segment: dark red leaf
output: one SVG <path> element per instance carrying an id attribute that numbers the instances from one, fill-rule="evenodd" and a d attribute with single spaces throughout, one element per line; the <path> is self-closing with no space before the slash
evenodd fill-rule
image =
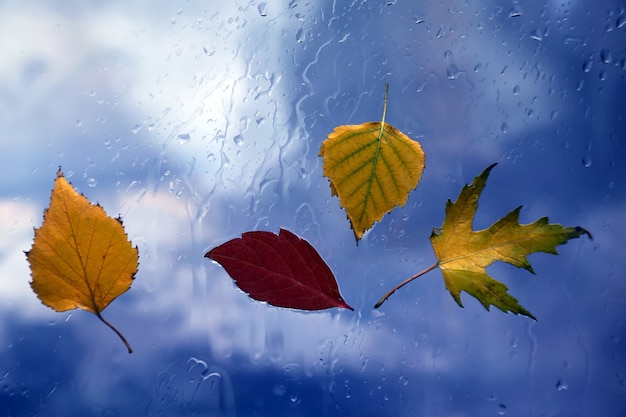
<path id="1" fill-rule="evenodd" d="M 341 297 L 333 273 L 314 248 L 305 240 L 286 230 L 281 229 L 279 235 L 264 231 L 255 231 L 243 233 L 241 238 L 233 239 L 209 251 L 205 256 L 221 264 L 240 288 L 256 300 L 263 301 L 275 306 L 308 310 L 318 310 L 335 307 L 340 307 L 354 310 Z"/>

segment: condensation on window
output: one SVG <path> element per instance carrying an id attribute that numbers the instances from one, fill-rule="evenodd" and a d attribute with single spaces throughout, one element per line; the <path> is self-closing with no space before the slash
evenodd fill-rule
<path id="1" fill-rule="evenodd" d="M 0 148 L 3 170 L 0 186 L 0 408 L 6 416 L 28 415 L 387 416 L 394 415 L 463 416 L 486 415 L 623 416 L 626 373 L 623 237 L 626 233 L 624 152 L 626 77 L 626 11 L 620 1 L 527 3 L 521 2 L 300 1 L 222 2 L 3 2 L 0 14 Z M 24 254 L 32 245 L 33 227 L 40 227 L 59 166 L 78 191 L 122 219 L 130 240 L 139 247 L 140 267 L 131 288 L 102 313 L 122 330 L 136 351 L 129 356 L 116 337 L 91 314 L 77 310 L 59 314 L 42 305 L 29 287 L 30 273 Z M 463 293 L 463 309 L 453 301 L 438 270 L 429 273 L 396 292 L 379 310 L 372 307 L 389 288 L 437 261 L 428 237 L 443 222 L 447 199 L 455 199 L 462 187 L 492 163 L 496 163 L 480 201 L 473 228 L 482 230 L 519 205 L 523 224 L 548 215 L 551 222 L 585 227 L 595 239 L 576 239 L 559 248 L 559 257 L 539 253 L 529 256 L 536 275 L 498 262 L 488 268 L 538 320 L 484 309 L 478 301 Z M 386 121 L 421 143 L 427 157 L 423 179 L 402 207 L 392 210 L 356 243 L 345 212 L 323 174 L 320 145 L 334 127 L 381 120 L 386 83 L 389 87 Z M 282 227 L 309 241 L 333 270 L 343 296 L 356 311 L 340 309 L 307 312 L 270 306 L 246 296 L 220 265 L 204 257 L 205 252 L 250 230 L 278 232 Z"/>

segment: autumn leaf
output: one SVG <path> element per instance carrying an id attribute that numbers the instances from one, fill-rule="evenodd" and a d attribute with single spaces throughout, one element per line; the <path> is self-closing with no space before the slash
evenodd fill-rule
<path id="1" fill-rule="evenodd" d="M 565 227 L 558 224 L 550 224 L 546 216 L 530 224 L 519 224 L 519 214 L 521 207 L 515 209 L 486 229 L 476 232 L 472 230 L 472 224 L 478 205 L 478 200 L 491 170 L 496 164 L 489 167 L 469 185 L 464 186 L 456 202 L 446 201 L 446 215 L 442 227 L 434 230 L 431 236 L 431 242 L 438 262 L 425 270 L 408 279 L 386 294 L 374 307 L 379 307 L 394 291 L 416 278 L 437 267 L 441 269 L 446 286 L 457 303 L 463 307 L 459 294 L 463 291 L 478 299 L 487 310 L 493 305 L 505 312 L 512 312 L 536 319 L 530 312 L 521 306 L 515 298 L 508 294 L 506 285 L 490 277 L 485 268 L 498 260 L 535 273 L 527 258 L 529 254 L 539 252 L 558 254 L 555 247 L 584 234 L 591 236 L 588 231 L 580 227 Z"/>
<path id="2" fill-rule="evenodd" d="M 337 195 L 341 206 L 345 208 L 357 242 L 361 239 L 364 233 L 395 207 L 405 205 L 410 192 L 418 186 L 425 164 L 425 156 L 420 144 L 385 122 L 388 90 L 385 93 L 382 122 L 369 122 L 358 125 L 347 125 L 336 127 L 322 144 L 319 154 L 323 159 L 324 174 L 330 181 L 332 195 Z"/>
<path id="3" fill-rule="evenodd" d="M 314 248 L 305 240 L 282 228 L 278 235 L 264 231 L 255 231 L 244 233 L 241 238 L 233 239 L 209 251 L 205 256 L 221 264 L 235 281 L 237 286 L 256 300 L 263 301 L 275 306 L 307 310 L 317 310 L 338 307 L 354 310 L 341 297 L 333 273 Z"/>
<path id="4" fill-rule="evenodd" d="M 132 354 L 132 349 L 122 334 L 101 316 L 101 312 L 116 298 L 129 289 L 138 268 L 138 251 L 127 238 L 121 220 L 108 217 L 100 205 L 93 205 L 82 195 L 78 194 L 59 169 L 52 194 L 49 208 L 44 213 L 44 220 L 42 226 L 35 230 L 35 238 L 31 249 L 26 253 L 31 270 L 31 287 L 43 304 L 59 312 L 80 308 L 93 313 L 119 336 Z"/>

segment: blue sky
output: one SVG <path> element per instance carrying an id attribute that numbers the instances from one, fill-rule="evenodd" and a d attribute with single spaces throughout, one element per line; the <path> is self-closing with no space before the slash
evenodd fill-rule
<path id="1" fill-rule="evenodd" d="M 211 7 L 202 2 L 64 2 L 4 2 L 0 7 L 0 40 L 0 81 L 0 146 L 5 174 L 0 179 L 0 405 L 11 415 L 140 415 L 293 416 L 394 415 L 463 416 L 486 415 L 616 416 L 624 414 L 624 318 L 626 293 L 624 256 L 624 120 L 626 12 L 614 0 L 594 4 L 549 2 L 542 8 L 516 3 L 482 2 L 420 5 L 398 0 L 394 2 L 235 2 Z M 136 352 L 129 356 L 114 334 L 86 312 L 57 313 L 42 305 L 29 287 L 30 272 L 24 255 L 43 216 L 58 165 L 77 189 L 114 216 L 121 213 L 129 237 L 140 249 L 140 268 L 132 288 L 103 312 L 126 335 Z M 497 162 L 481 199 L 474 228 L 483 228 L 521 204 L 523 223 L 548 215 L 553 222 L 590 229 L 595 240 L 577 239 L 559 248 L 560 257 L 538 254 L 530 257 L 536 276 L 503 264 L 488 268 L 539 321 L 484 310 L 477 301 L 463 295 L 464 309 L 457 307 L 436 270 L 397 292 L 379 311 L 370 307 L 393 285 L 436 261 L 427 237 L 443 220 L 445 202 L 492 162 Z M 391 85 L 387 121 L 422 143 L 427 159 L 422 181 L 405 206 L 390 213 L 356 245 L 346 218 L 322 173 L 318 147 L 335 126 L 381 119 L 384 83 Z M 210 249 L 249 230 L 277 231 L 281 226 L 307 239 L 333 269 L 343 296 L 357 311 L 296 312 L 255 302 L 239 291 L 220 266 L 202 257 Z"/>

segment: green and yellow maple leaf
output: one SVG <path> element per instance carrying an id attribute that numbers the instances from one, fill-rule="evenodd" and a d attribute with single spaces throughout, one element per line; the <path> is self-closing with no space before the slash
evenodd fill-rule
<path id="1" fill-rule="evenodd" d="M 322 144 L 319 154 L 323 160 L 324 175 L 330 180 L 332 195 L 337 195 L 341 205 L 345 209 L 357 242 L 361 239 L 364 233 L 395 207 L 405 205 L 408 195 L 419 183 L 425 164 L 425 156 L 420 144 L 407 136 L 399 130 L 385 122 L 387 90 L 385 96 L 382 122 L 369 122 L 358 125 L 337 126 Z"/>
<path id="2" fill-rule="evenodd" d="M 493 305 L 505 312 L 512 312 L 536 319 L 532 314 L 518 303 L 517 299 L 508 294 L 506 285 L 490 277 L 485 268 L 498 260 L 535 273 L 527 258 L 529 254 L 540 252 L 558 254 L 555 247 L 584 234 L 591 236 L 588 231 L 580 227 L 567 227 L 557 224 L 550 224 L 546 216 L 530 224 L 519 224 L 519 206 L 486 229 L 479 231 L 473 231 L 472 226 L 480 195 L 486 184 L 490 171 L 497 164 L 492 164 L 469 185 L 464 186 L 455 203 L 449 200 L 446 204 L 446 214 L 442 227 L 434 229 L 430 239 L 438 262 L 425 270 L 406 280 L 383 297 L 375 307 L 379 307 L 395 290 L 436 267 L 440 268 L 447 288 L 457 303 L 462 307 L 460 294 L 463 290 L 477 299 L 488 310 Z"/>

